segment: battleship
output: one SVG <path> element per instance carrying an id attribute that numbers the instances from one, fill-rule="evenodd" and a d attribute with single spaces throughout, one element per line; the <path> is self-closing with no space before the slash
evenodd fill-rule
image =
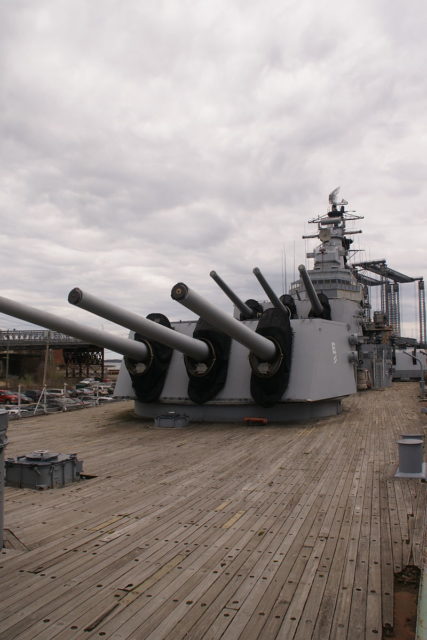
<path id="1" fill-rule="evenodd" d="M 299 268 L 300 277 L 283 296 L 277 297 L 258 267 L 253 271 L 267 298 L 241 301 L 216 272 L 210 274 L 234 304 L 233 314 L 225 314 L 181 281 L 172 287 L 172 298 L 200 316 L 196 321 L 171 322 L 159 312 L 145 318 L 118 308 L 80 289 L 71 290 L 68 301 L 128 328 L 129 339 L 120 338 L 1 297 L 0 311 L 114 350 L 125 356 L 115 393 L 131 399 L 79 412 L 34 417 L 9 423 L 5 463 L 25 454 L 27 463 L 42 458 L 48 469 L 60 452 L 79 462 L 75 481 L 43 492 L 17 486 L 5 486 L 4 545 L 0 555 L 1 600 L 0 640 L 100 640 L 286 640 L 426 637 L 427 578 L 425 572 L 426 490 L 421 475 L 397 474 L 400 444 L 420 450 L 425 437 L 425 403 L 418 382 L 395 382 L 400 344 L 394 339 L 388 277 L 407 278 L 398 272 L 381 267 L 382 286 L 367 273 L 368 264 L 351 262 L 351 220 L 359 220 L 335 191 L 330 195 L 328 212 L 312 219 L 319 245 L 312 251 L 313 269 Z M 371 317 L 368 286 L 381 286 L 385 306 Z M 165 417 L 189 416 L 178 428 L 160 428 L 152 417 Z M 422 360 L 422 339 L 403 356 L 410 364 Z M 0 437 L 5 435 L 4 419 L 0 418 Z"/>
<path id="2" fill-rule="evenodd" d="M 0 311 L 118 352 L 125 356 L 116 387 L 115 395 L 135 398 L 135 413 L 143 418 L 164 415 L 184 415 L 194 421 L 229 421 L 260 417 L 275 421 L 315 418 L 339 413 L 343 398 L 356 392 L 357 387 L 383 388 L 391 383 L 396 356 L 392 341 L 393 329 L 384 310 L 370 318 L 369 287 L 380 284 L 386 292 L 399 281 L 418 281 L 423 285 L 423 279 L 409 277 L 382 265 L 381 279 L 370 278 L 365 271 L 374 268 L 373 263 L 350 264 L 352 236 L 362 231 L 348 228 L 348 223 L 363 218 L 347 209 L 348 202 L 338 197 L 339 187 L 329 195 L 329 211 L 308 221 L 317 226 L 316 233 L 303 237 L 319 239 L 320 244 L 306 256 L 314 262 L 311 270 L 299 265 L 299 279 L 291 285 L 290 291 L 279 297 L 257 266 L 252 270 L 267 299 L 241 300 L 214 270 L 209 274 L 235 306 L 233 313 L 227 313 L 181 281 L 172 287 L 171 298 L 199 316 L 196 320 L 172 322 L 162 313 L 149 313 L 147 318 L 116 306 L 76 287 L 67 295 L 70 303 L 130 330 L 129 339 L 121 338 L 0 297 Z M 412 360 L 426 355 L 413 353 Z"/>

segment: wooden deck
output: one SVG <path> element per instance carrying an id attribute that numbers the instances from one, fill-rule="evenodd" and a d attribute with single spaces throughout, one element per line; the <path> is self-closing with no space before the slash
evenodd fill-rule
<path id="1" fill-rule="evenodd" d="M 398 383 L 388 390 L 359 394 L 346 400 L 343 415 L 313 423 L 287 426 L 192 425 L 184 429 L 154 429 L 132 417 L 132 403 L 125 402 L 73 413 L 10 422 L 7 457 L 43 448 L 64 453 L 77 452 L 84 461 L 84 472 L 98 477 L 65 488 L 42 492 L 7 488 L 5 518 L 8 547 L 0 556 L 0 640 L 58 640 L 106 638 L 113 640 L 238 640 L 342 639 L 377 638 L 393 626 L 393 575 L 408 565 L 421 566 L 426 515 L 426 484 L 416 479 L 394 479 L 398 456 L 397 443 L 401 433 L 425 433 L 426 416 L 421 414 L 416 383 Z"/>

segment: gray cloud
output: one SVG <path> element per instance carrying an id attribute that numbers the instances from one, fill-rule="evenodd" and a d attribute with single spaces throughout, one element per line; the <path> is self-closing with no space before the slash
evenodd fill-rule
<path id="1" fill-rule="evenodd" d="M 183 311 L 169 299 L 170 286 L 183 279 L 227 309 L 227 302 L 207 274 L 215 267 L 243 297 L 256 296 L 259 288 L 250 270 L 259 265 L 277 289 L 283 288 L 282 261 L 286 252 L 289 283 L 296 265 L 304 260 L 305 243 L 301 239 L 307 219 L 326 210 L 328 193 L 340 183 L 343 194 L 365 219 L 359 245 L 372 257 L 387 257 L 391 267 L 415 275 L 425 274 L 425 143 L 427 95 L 423 74 L 427 55 L 423 30 L 427 9 L 419 0 L 409 7 L 401 0 L 315 3 L 276 0 L 205 3 L 104 0 L 102 9 L 87 0 L 17 0 L 0 7 L 0 132 L 0 193 L 4 294 L 61 313 L 83 314 L 66 306 L 66 295 L 71 286 L 81 286 L 144 314 L 157 310 L 178 318 Z M 15 326 L 15 320 L 0 315 L 0 325 Z M 96 324 L 98 320 L 86 314 L 80 318 Z"/>

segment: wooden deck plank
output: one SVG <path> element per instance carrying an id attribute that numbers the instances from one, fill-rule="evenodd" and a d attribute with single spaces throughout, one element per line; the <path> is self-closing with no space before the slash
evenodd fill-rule
<path id="1" fill-rule="evenodd" d="M 383 475 L 380 480 L 380 484 L 379 488 L 380 494 L 380 536 L 381 558 L 381 585 L 382 591 L 381 595 L 382 617 L 382 626 L 385 631 L 389 632 L 393 629 L 394 623 L 393 608 L 394 610 L 394 582 L 393 559 L 393 545 L 391 527 L 391 520 L 387 486 L 386 482 Z"/>
<path id="2" fill-rule="evenodd" d="M 369 463 L 363 470 L 363 477 L 358 489 L 353 516 L 351 510 L 341 529 L 340 534 L 343 542 L 342 557 L 334 557 L 334 562 L 342 562 L 343 570 L 338 586 L 337 597 L 332 624 L 331 638 L 336 639 L 340 638 L 353 637 L 355 630 L 351 625 L 351 613 L 354 609 L 355 594 L 359 594 L 363 586 L 363 577 L 358 574 L 363 572 L 363 555 L 367 548 L 366 533 L 363 529 L 365 518 L 365 511 L 366 489 L 369 484 Z M 347 547 L 345 545 L 347 539 Z"/>
<path id="3" fill-rule="evenodd" d="M 259 533 L 260 529 L 265 530 L 266 524 L 265 519 L 263 515 L 259 516 L 254 515 L 258 518 L 258 522 L 251 527 L 247 533 L 251 534 L 247 541 L 252 541 L 251 548 L 241 549 L 241 543 L 239 543 L 240 552 L 245 550 L 251 553 L 254 540 L 258 542 L 260 538 Z M 229 549 L 227 556 L 221 564 L 229 569 L 228 573 L 232 573 L 233 566 L 237 564 L 237 568 L 239 569 L 242 562 L 244 562 L 244 559 L 238 558 L 234 564 L 230 562 L 228 558 L 232 556 Z M 220 574 L 225 572 L 217 566 L 214 572 L 218 577 L 214 580 L 213 591 L 218 587 L 214 584 L 220 580 Z M 195 596 L 192 592 L 191 594 L 188 594 L 188 599 L 193 600 Z M 145 633 L 147 629 L 139 629 L 139 633 Z M 176 633 L 176 622 L 174 625 L 174 633 Z M 134 626 L 136 620 L 132 620 L 132 625 Z M 274 523 L 274 519 L 271 519 L 270 524 Z M 205 599 L 204 594 L 202 599 Z M 209 588 L 212 590 L 208 583 Z M 180 600 L 179 596 L 177 600 Z"/>
<path id="4" fill-rule="evenodd" d="M 415 566 L 420 567 L 422 562 L 422 552 L 424 536 L 423 523 L 427 522 L 426 521 L 427 495 L 426 491 L 418 490 L 418 493 L 415 498 L 415 505 L 416 503 L 415 512 L 414 525 L 412 535 L 412 564 Z M 417 483 L 413 482 L 412 485 L 415 489 Z"/>
<path id="5" fill-rule="evenodd" d="M 394 389 L 358 394 L 346 400 L 344 414 L 314 423 L 286 426 L 196 425 L 180 430 L 152 430 L 129 414 L 130 404 L 88 410 L 86 414 L 49 416 L 11 423 L 7 455 L 21 454 L 39 448 L 79 453 L 87 471 L 98 477 L 79 485 L 42 493 L 6 488 L 6 524 L 22 545 L 21 551 L 0 553 L 0 577 L 6 589 L 7 610 L 0 611 L 0 640 L 76 640 L 83 637 L 93 640 L 103 634 L 112 640 L 173 640 L 282 638 L 309 639 L 376 637 L 393 621 L 393 573 L 407 563 L 421 564 L 426 520 L 426 483 L 393 477 L 400 433 L 426 431 L 416 405 L 416 385 L 400 384 Z"/>
<path id="6" fill-rule="evenodd" d="M 257 529 L 250 528 L 248 531 L 249 539 L 256 537 L 259 527 L 265 524 L 265 514 L 261 514 L 257 517 L 259 521 L 252 523 Z M 131 612 L 128 610 L 125 615 L 125 616 L 131 617 Z M 268 502 L 266 505 L 264 501 L 264 508 L 268 507 Z M 194 570 L 194 560 L 193 562 L 192 570 Z M 133 620 L 132 625 L 135 625 L 135 620 Z M 237 532 L 237 536 L 241 536 L 241 534 Z M 115 625 L 117 622 L 117 618 L 114 623 Z M 215 573 L 218 574 L 218 570 L 216 570 Z M 230 549 L 228 554 L 230 557 Z M 225 539 L 224 537 L 226 534 L 222 537 Z M 227 550 L 227 547 L 224 549 Z M 209 545 L 205 545 L 206 547 Z M 117 631 L 114 632 L 117 633 Z"/>
<path id="7" fill-rule="evenodd" d="M 185 637 L 197 639 L 204 636 L 215 623 L 216 619 L 220 620 L 230 611 L 238 611 L 235 609 L 230 609 L 227 605 L 238 587 L 250 577 L 251 569 L 250 563 L 246 570 L 244 566 L 246 558 L 241 552 L 228 566 L 228 572 L 223 572 L 203 596 L 203 600 L 199 603 L 201 607 L 207 607 L 203 614 L 203 618 L 197 618 L 188 626 L 192 627 L 185 633 Z M 260 538 L 255 531 L 250 541 L 251 546 L 246 549 L 241 549 L 241 543 L 239 543 L 239 551 L 251 553 L 256 558 L 256 552 L 260 550 L 251 548 L 259 542 Z M 176 625 L 170 637 L 176 638 L 181 625 Z M 278 559 L 273 555 L 272 563 L 278 562 L 282 552 L 277 551 Z M 277 531 L 277 537 L 281 536 L 283 532 L 281 528 Z M 280 545 L 280 540 L 277 544 L 272 541 L 272 545 L 276 544 L 276 551 Z M 184 628 L 187 623 L 182 622 L 181 626 Z M 284 517 L 282 520 L 282 527 L 285 523 Z M 231 574 L 231 578 L 227 577 L 227 573 Z M 302 505 L 296 507 L 299 511 Z M 235 604 L 231 599 L 231 606 Z M 267 540 L 263 536 L 262 541 Z"/>
<path id="8" fill-rule="evenodd" d="M 325 468 L 325 476 L 322 482 L 317 481 L 316 487 L 319 491 L 319 496 L 322 500 L 315 519 L 305 538 L 302 532 L 298 531 L 298 536 L 301 540 L 299 550 L 292 548 L 286 555 L 277 575 L 272 574 L 257 607 L 266 617 L 254 614 L 250 616 L 241 634 L 243 638 L 257 638 L 261 632 L 268 637 L 274 637 L 279 629 L 290 602 L 289 596 L 285 596 L 280 587 L 288 580 L 288 585 L 297 583 L 295 578 L 286 577 L 291 572 L 304 571 L 310 555 L 307 551 L 319 539 L 323 541 L 327 536 L 323 532 L 328 525 L 327 521 L 330 516 L 331 504 L 335 495 L 333 491 L 334 485 L 334 475 L 329 464 Z M 313 562 L 317 568 L 319 558 L 314 554 L 314 559 L 310 563 L 310 568 Z M 344 479 L 340 477 L 337 485 L 342 485 Z M 257 592 L 253 590 L 251 595 L 254 600 Z M 233 620 L 233 624 L 229 628 L 230 632 L 235 624 Z"/>
<path id="9" fill-rule="evenodd" d="M 141 564 L 141 571 L 139 575 L 134 572 L 126 572 L 126 582 L 122 581 L 122 587 L 112 585 L 109 596 L 103 600 L 98 598 L 93 601 L 91 608 L 88 608 L 85 599 L 81 598 L 81 605 L 73 608 L 72 616 L 67 617 L 70 624 L 74 621 L 74 628 L 78 629 L 76 637 L 81 633 L 82 626 L 95 627 L 94 620 L 101 624 L 113 607 L 117 607 L 119 611 L 145 593 L 149 591 L 156 595 L 153 587 L 161 578 L 170 573 L 177 566 L 185 561 L 186 554 L 182 548 L 183 553 L 174 556 L 167 562 L 162 565 L 153 573 L 154 566 L 151 562 L 146 569 Z M 61 630 L 64 619 L 61 611 L 55 611 L 55 616 L 57 620 L 57 629 Z M 50 637 L 62 637 L 63 634 L 55 635 L 49 626 Z M 141 583 L 129 584 L 129 580 L 140 580 L 144 577 Z M 70 638 L 70 631 L 66 631 L 64 638 Z M 139 556 L 138 560 L 143 560 L 143 556 Z M 117 596 L 120 600 L 113 600 Z"/>
<path id="10" fill-rule="evenodd" d="M 393 567 L 394 573 L 400 572 L 402 569 L 402 535 L 396 498 L 395 489 L 395 483 L 399 481 L 390 478 L 386 480 L 390 517 L 390 523 L 392 539 L 393 559 Z"/>
<path id="11" fill-rule="evenodd" d="M 331 506 L 319 533 L 319 538 L 326 538 L 326 544 L 320 560 L 319 567 L 314 576 L 312 584 L 295 636 L 295 640 L 302 640 L 313 635 L 321 608 L 329 574 L 331 570 L 335 549 L 343 523 L 346 503 L 354 482 L 354 473 L 361 455 L 358 449 L 354 451 L 353 459 L 349 461 L 347 476 L 343 475 L 331 502 Z"/>
<path id="12" fill-rule="evenodd" d="M 370 527 L 367 591 L 366 608 L 365 638 L 376 638 L 382 634 L 384 625 L 382 616 L 383 612 L 382 607 L 382 583 L 381 560 L 381 495 L 380 491 L 381 479 L 381 470 L 384 466 L 384 459 L 378 431 L 373 436 L 373 446 L 381 452 L 375 456 L 373 463 L 373 474 L 371 500 Z"/>
<path id="13" fill-rule="evenodd" d="M 345 628 L 344 624 L 339 618 L 342 610 L 348 616 L 351 600 L 348 572 L 352 575 L 353 564 L 358 543 L 358 534 L 360 527 L 364 486 L 364 472 L 366 465 L 365 457 L 366 443 L 366 431 L 359 444 L 359 453 L 353 475 L 350 491 L 337 513 L 336 527 L 333 536 L 329 536 L 334 540 L 335 544 L 331 549 L 332 561 L 328 575 L 321 607 L 316 622 L 313 633 L 313 638 L 319 639 L 333 637 L 336 632 Z"/>
<path id="14" fill-rule="evenodd" d="M 177 637 L 177 634 L 179 634 L 180 625 L 188 624 L 188 615 L 186 615 L 184 620 L 178 623 L 174 622 L 173 627 L 173 631 L 171 637 Z M 257 545 L 259 547 L 255 550 L 259 553 L 257 554 L 262 553 L 263 542 L 268 540 L 268 536 L 261 538 L 261 543 Z M 218 585 L 216 584 L 210 589 L 211 593 L 210 600 L 212 596 L 212 591 L 215 591 L 223 597 L 223 589 L 218 590 Z M 255 575 L 256 571 L 255 566 L 250 573 L 254 574 L 248 577 L 251 579 L 251 577 L 254 584 L 259 584 L 259 580 L 258 582 Z M 265 561 L 263 564 L 261 556 L 256 563 L 256 565 L 259 565 L 261 561 L 262 569 L 266 568 L 265 567 Z M 146 628 L 138 628 L 138 633 L 142 634 L 146 632 Z M 234 604 L 228 604 L 224 610 L 227 611 L 229 607 L 234 607 Z M 270 549 L 272 545 L 271 540 L 268 544 L 268 549 Z M 203 636 L 204 630 L 200 629 L 199 634 Z M 262 532 L 264 533 L 275 533 L 271 530 L 267 531 Z M 244 565 L 240 567 L 239 571 L 244 571 Z M 193 607 L 191 610 L 192 613 L 196 607 Z M 233 636 L 236 632 L 233 627 Z M 301 508 L 301 504 L 296 506 Z M 267 553 L 273 553 L 271 550 Z M 246 577 L 246 583 L 249 581 Z M 237 597 L 234 594 L 233 598 Z M 254 493 L 250 495 L 253 497 Z M 258 538 L 259 543 L 260 538 Z"/>

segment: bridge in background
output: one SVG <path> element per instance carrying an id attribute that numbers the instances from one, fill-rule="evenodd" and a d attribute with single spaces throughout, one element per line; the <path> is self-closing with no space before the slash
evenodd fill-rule
<path id="1" fill-rule="evenodd" d="M 62 348 L 71 345 L 81 345 L 86 344 L 82 341 L 58 332 L 47 330 L 36 330 L 10 329 L 8 330 L 0 331 L 0 349 L 11 347 L 15 348 L 40 347 L 44 348 L 48 345 L 52 348 Z"/>
<path id="2" fill-rule="evenodd" d="M 50 353 L 56 352 L 55 365 L 65 367 L 65 377 L 70 378 L 97 377 L 104 378 L 104 349 L 58 332 L 47 330 L 14 329 L 0 331 L 0 375 L 7 378 L 9 374 L 21 376 L 25 368 L 30 368 L 34 371 L 37 367 L 42 366 Z"/>

